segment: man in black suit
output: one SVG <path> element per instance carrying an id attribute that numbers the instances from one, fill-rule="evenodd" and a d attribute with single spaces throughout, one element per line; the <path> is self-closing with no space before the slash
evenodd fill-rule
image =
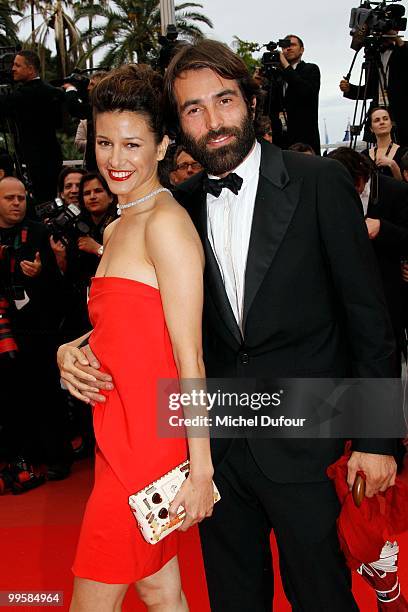
<path id="1" fill-rule="evenodd" d="M 378 66 L 371 69 L 368 81 L 361 88 L 359 93 L 357 86 L 350 83 L 343 78 L 340 83 L 340 88 L 346 98 L 353 100 L 362 99 L 366 91 L 367 99 L 372 99 L 374 106 L 387 106 L 396 125 L 397 142 L 402 146 L 408 146 L 408 119 L 407 115 L 408 99 L 408 43 L 398 36 L 398 31 L 390 30 L 384 37 L 384 41 L 379 53 Z"/>
<path id="2" fill-rule="evenodd" d="M 180 186 L 179 199 L 191 213 L 203 242 L 207 260 L 205 275 L 204 349 L 207 376 L 221 378 L 392 376 L 395 372 L 393 339 L 380 282 L 366 229 L 356 203 L 357 195 L 349 176 L 339 164 L 315 157 L 282 151 L 268 143 L 256 143 L 253 121 L 257 88 L 242 60 L 219 42 L 206 40 L 180 50 L 165 73 L 165 96 L 169 124 L 173 123 L 189 153 L 207 169 Z M 350 577 L 339 549 L 336 528 L 339 505 L 333 488 L 326 476 L 326 467 L 342 454 L 342 440 L 213 440 L 213 459 L 216 466 L 215 480 L 220 489 L 222 500 L 214 509 L 213 518 L 202 523 L 202 543 L 212 610 L 216 612 L 271 612 L 273 589 L 269 535 L 274 528 L 278 543 L 284 587 L 294 609 L 312 612 L 357 610 L 350 588 Z M 367 496 L 387 487 L 395 481 L 394 445 L 389 440 L 355 440 L 348 468 L 348 482 L 352 485 L 357 469 L 367 473 Z M 76 362 L 69 381 L 90 399 L 103 402 L 86 381 L 78 377 L 78 368 L 94 374 L 98 388 L 107 389 L 106 378 L 94 368 L 84 368 Z M 84 347 L 90 365 L 96 358 Z"/>
<path id="3" fill-rule="evenodd" d="M 347 147 L 341 147 L 329 153 L 328 157 L 335 159 L 344 165 L 351 175 L 357 191 L 361 197 L 362 209 L 370 238 L 378 263 L 383 283 L 385 295 L 396 340 L 398 350 L 397 356 L 406 351 L 406 344 L 404 336 L 405 318 L 403 308 L 404 304 L 403 287 L 401 280 L 401 259 L 408 255 L 408 185 L 375 171 L 372 164 L 366 157 Z"/>
<path id="4" fill-rule="evenodd" d="M 48 232 L 43 224 L 32 221 L 26 217 L 26 195 L 24 185 L 15 177 L 5 177 L 0 182 L 0 295 L 5 304 L 6 316 L 10 321 L 10 332 L 18 348 L 13 356 L 8 355 L 0 347 L 0 374 L 2 382 L 2 407 L 0 416 L 2 435 L 0 443 L 0 458 L 10 460 L 13 492 L 21 493 L 43 482 L 32 473 L 26 482 L 19 482 L 18 475 L 24 465 L 34 461 L 46 463 L 49 469 L 48 479 L 64 478 L 69 475 L 72 450 L 68 440 L 66 417 L 62 405 L 55 359 L 58 328 L 62 314 L 61 278 L 49 243 Z M 46 383 L 39 386 L 38 381 L 46 371 Z"/>
<path id="5" fill-rule="evenodd" d="M 62 166 L 62 156 L 61 149 L 56 136 L 56 130 L 60 120 L 63 92 L 43 81 L 39 76 L 41 66 L 39 58 L 34 52 L 27 50 L 21 50 L 15 57 L 12 69 L 13 79 L 18 85 L 14 90 L 0 97 L 0 112 L 10 120 L 10 128 L 13 133 L 18 159 L 20 163 L 26 164 L 29 181 L 33 196 L 37 204 L 55 198 L 57 178 Z M 21 169 L 18 168 L 21 179 Z"/>
<path id="6" fill-rule="evenodd" d="M 298 36 L 289 35 L 285 37 L 290 40 L 290 46 L 283 48 L 280 57 L 282 67 L 283 91 L 283 107 L 282 112 L 287 124 L 287 131 L 283 130 L 282 143 L 286 148 L 300 142 L 312 146 L 316 154 L 320 156 L 320 139 L 318 123 L 318 113 L 320 82 L 320 70 L 316 64 L 303 62 L 302 58 L 304 51 L 304 43 Z"/>
<path id="7" fill-rule="evenodd" d="M 252 125 L 255 101 L 249 77 L 241 61 L 221 44 L 207 40 L 180 52 L 166 72 L 167 111 L 178 122 L 181 141 L 214 179 L 199 174 L 180 187 L 180 199 L 192 213 L 206 252 L 204 338 L 206 371 L 209 377 L 270 378 L 274 376 L 291 377 L 393 376 L 396 372 L 392 334 L 377 269 L 352 182 L 339 165 L 327 160 L 282 151 L 266 143 L 256 145 Z M 335 523 L 339 509 L 334 491 L 326 476 L 326 467 L 342 454 L 342 440 L 239 440 L 213 440 L 213 454 L 222 502 L 215 507 L 213 518 L 201 524 L 202 543 L 212 608 L 215 612 L 271 610 L 272 585 L 269 534 L 272 527 L 277 537 L 284 587 L 293 608 L 316 612 L 326 610 L 356 610 L 344 561 L 339 551 Z M 355 440 L 347 478 L 352 484 L 356 468 L 370 474 L 368 496 L 392 483 L 395 474 L 394 445 L 389 440 Z"/>

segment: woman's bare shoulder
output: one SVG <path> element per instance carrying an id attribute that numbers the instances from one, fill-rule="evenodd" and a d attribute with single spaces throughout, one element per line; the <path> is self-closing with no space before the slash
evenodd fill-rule
<path id="1" fill-rule="evenodd" d="M 168 241 L 186 239 L 195 242 L 201 249 L 201 242 L 195 227 L 188 213 L 177 201 L 172 195 L 166 193 L 162 195 L 149 218 L 146 225 L 146 237 L 147 243 L 157 243 L 161 241 Z"/>
<path id="2" fill-rule="evenodd" d="M 162 193 L 157 200 L 156 205 L 149 218 L 149 223 L 155 225 L 165 223 L 179 223 L 183 221 L 189 225 L 192 224 L 190 216 L 182 205 L 178 203 L 171 193 Z"/>
<path id="3" fill-rule="evenodd" d="M 105 229 L 103 233 L 103 239 L 104 245 L 106 245 L 108 241 L 112 234 L 112 233 L 120 219 L 118 218 L 111 222 Z"/>

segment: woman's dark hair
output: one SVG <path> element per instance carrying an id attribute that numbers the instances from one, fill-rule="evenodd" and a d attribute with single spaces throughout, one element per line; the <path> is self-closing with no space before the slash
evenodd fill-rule
<path id="1" fill-rule="evenodd" d="M 85 184 L 95 179 L 99 181 L 105 191 L 112 199 L 112 203 L 116 204 L 116 195 L 112 194 L 106 181 L 104 177 L 98 172 L 90 172 L 83 175 L 80 181 L 78 197 L 80 208 L 85 209 L 84 199 L 83 195 L 85 186 Z"/>
<path id="2" fill-rule="evenodd" d="M 161 76 L 150 67 L 143 64 L 129 64 L 113 70 L 100 80 L 90 93 L 90 99 L 95 116 L 101 113 L 110 112 L 128 112 L 141 113 L 147 118 L 149 126 L 156 138 L 157 144 L 161 141 L 165 133 L 164 129 L 161 106 L 162 80 Z"/>
<path id="3" fill-rule="evenodd" d="M 250 109 L 254 97 L 258 95 L 259 87 L 250 74 L 244 61 L 224 44 L 217 41 L 204 39 L 194 44 L 184 45 L 170 62 L 164 78 L 164 108 L 166 118 L 173 129 L 178 125 L 178 119 L 177 104 L 174 92 L 174 85 L 176 78 L 186 71 L 207 68 L 213 71 L 223 78 L 237 81 L 244 99 Z"/>
<path id="4" fill-rule="evenodd" d="M 366 181 L 369 179 L 373 169 L 373 167 L 368 157 L 365 156 L 348 147 L 340 147 L 328 153 L 327 157 L 339 161 L 349 172 L 355 184 L 361 177 Z"/>

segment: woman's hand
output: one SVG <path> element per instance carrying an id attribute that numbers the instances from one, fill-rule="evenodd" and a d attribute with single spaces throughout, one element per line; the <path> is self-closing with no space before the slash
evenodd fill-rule
<path id="1" fill-rule="evenodd" d="M 214 492 L 212 480 L 212 475 L 194 476 L 190 473 L 189 477 L 184 482 L 169 508 L 169 515 L 171 520 L 176 517 L 178 508 L 182 506 L 185 512 L 185 518 L 179 530 L 185 531 L 195 524 L 212 515 L 214 503 Z"/>
<path id="2" fill-rule="evenodd" d="M 97 255 L 99 250 L 102 245 L 89 236 L 83 236 L 78 239 L 78 249 L 85 252 L 92 254 Z"/>
<path id="3" fill-rule="evenodd" d="M 386 156 L 380 158 L 378 158 L 375 164 L 379 167 L 388 167 L 392 170 L 395 166 L 397 166 L 396 162 L 392 159 Z"/>
<path id="4" fill-rule="evenodd" d="M 102 373 L 96 368 L 92 367 L 88 358 L 81 349 L 69 344 L 65 344 L 59 347 L 57 354 L 57 363 L 60 370 L 61 377 L 68 391 L 76 398 L 87 403 L 91 403 L 91 401 L 104 402 L 106 398 L 100 394 L 100 389 L 110 390 L 114 388 L 110 376 Z"/>

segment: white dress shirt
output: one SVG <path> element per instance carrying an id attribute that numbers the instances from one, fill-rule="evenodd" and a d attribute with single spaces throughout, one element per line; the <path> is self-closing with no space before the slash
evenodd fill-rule
<path id="1" fill-rule="evenodd" d="M 362 193 L 360 194 L 360 198 L 362 203 L 364 212 L 364 215 L 366 218 L 370 198 L 371 190 L 371 177 L 367 182 Z"/>
<path id="2" fill-rule="evenodd" d="M 208 238 L 211 245 L 221 273 L 227 295 L 237 322 L 242 332 L 245 274 L 254 207 L 258 184 L 261 155 L 261 146 L 257 141 L 247 158 L 233 171 L 244 180 L 237 196 L 228 189 L 224 187 L 219 197 L 215 197 L 210 194 L 207 195 L 207 210 Z"/>

